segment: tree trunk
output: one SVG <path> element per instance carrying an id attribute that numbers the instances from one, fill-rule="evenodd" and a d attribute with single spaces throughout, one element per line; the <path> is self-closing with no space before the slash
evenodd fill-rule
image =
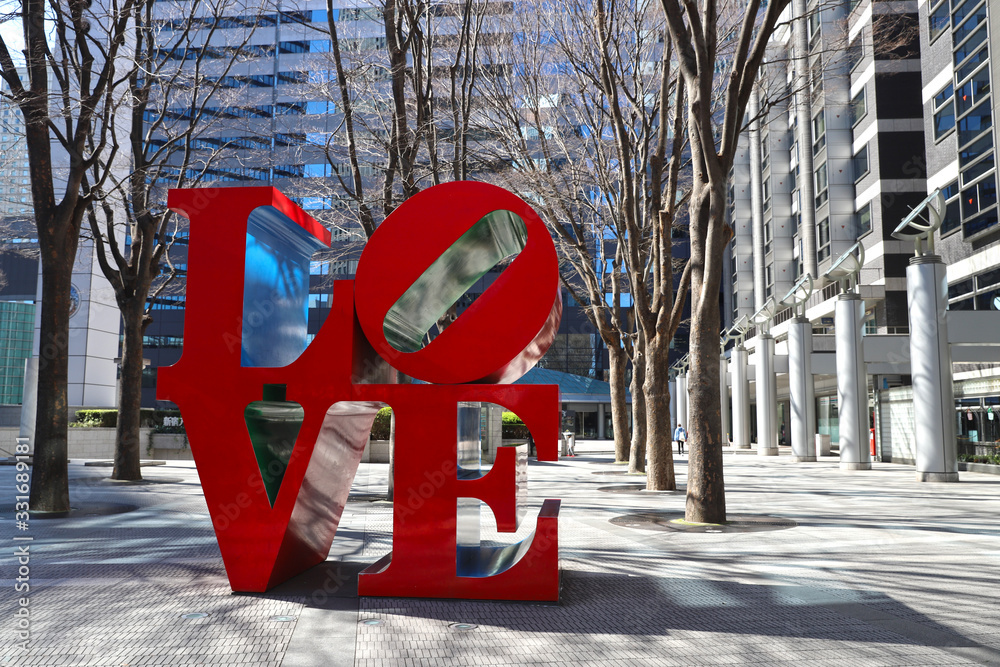
<path id="1" fill-rule="evenodd" d="M 633 425 L 629 463 L 629 472 L 635 474 L 646 472 L 647 448 L 646 400 L 644 392 L 645 362 L 645 347 L 641 340 L 636 340 L 636 350 L 633 356 L 633 375 L 631 384 Z"/>
<path id="2" fill-rule="evenodd" d="M 609 369 L 610 391 L 613 431 L 615 446 L 615 459 L 619 464 L 630 460 L 630 433 L 626 400 L 627 390 L 625 376 L 627 357 L 623 349 L 609 347 Z"/>
<path id="3" fill-rule="evenodd" d="M 114 467 L 110 478 L 118 480 L 142 480 L 140 468 L 141 444 L 140 439 L 141 389 L 143 365 L 143 354 L 142 337 L 144 328 L 142 324 L 143 313 L 141 309 L 123 308 L 124 336 L 122 351 L 120 390 L 116 434 Z"/>
<path id="4" fill-rule="evenodd" d="M 713 183 L 706 177 L 705 191 L 692 198 L 691 221 L 701 221 L 707 231 L 701 239 L 692 238 L 692 283 L 691 288 L 692 322 L 689 339 L 690 371 L 688 375 L 689 413 L 689 440 L 688 479 L 685 517 L 687 521 L 705 523 L 724 523 L 726 519 L 721 423 L 721 402 L 719 388 L 719 341 L 720 319 L 718 297 L 721 274 L 722 253 L 719 247 L 724 245 L 724 220 L 725 182 Z"/>
<path id="5" fill-rule="evenodd" d="M 68 484 L 67 432 L 68 424 L 68 391 L 69 301 L 72 273 L 77 244 L 74 238 L 67 238 L 61 246 L 44 248 L 42 252 L 42 292 L 37 402 L 36 406 L 34 456 L 30 492 L 30 510 L 38 512 L 68 512 L 70 508 Z M 55 245 L 64 239 L 56 234 Z"/>
<path id="6" fill-rule="evenodd" d="M 643 390 L 645 397 L 646 422 L 649 469 L 647 473 L 647 490 L 675 490 L 677 485 L 672 454 L 672 428 L 670 410 L 670 396 L 668 380 L 669 354 L 669 340 L 662 334 L 645 342 L 645 364 Z"/>
<path id="7" fill-rule="evenodd" d="M 396 423 L 395 410 L 392 410 L 390 417 L 390 425 L 388 455 L 389 457 L 388 478 L 386 500 L 392 502 L 394 499 L 394 470 L 395 454 L 394 456 L 395 443 Z"/>

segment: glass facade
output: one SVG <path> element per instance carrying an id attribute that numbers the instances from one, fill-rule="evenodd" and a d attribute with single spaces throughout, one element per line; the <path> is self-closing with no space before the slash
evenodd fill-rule
<path id="1" fill-rule="evenodd" d="M 8 405 L 21 403 L 23 391 L 25 360 L 31 357 L 34 325 L 35 305 L 30 303 L 10 302 L 0 302 L 0 377 L 0 404 Z"/>

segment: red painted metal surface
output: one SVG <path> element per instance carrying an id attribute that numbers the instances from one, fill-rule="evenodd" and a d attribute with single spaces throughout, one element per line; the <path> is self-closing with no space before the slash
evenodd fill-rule
<path id="1" fill-rule="evenodd" d="M 312 343 L 291 363 L 270 368 L 241 365 L 241 346 L 247 342 L 244 283 L 248 219 L 259 206 L 278 213 L 282 224 L 328 245 L 329 233 L 273 188 L 226 188 L 170 191 L 168 206 L 190 220 L 184 349 L 178 364 L 159 370 L 158 397 L 176 402 L 180 407 L 231 585 L 235 591 L 264 591 L 327 558 L 377 407 L 391 404 L 396 416 L 395 491 L 393 552 L 361 576 L 358 590 L 364 595 L 540 600 L 558 600 L 558 501 L 546 501 L 532 537 L 509 549 L 461 554 L 456 544 L 456 498 L 479 498 L 493 508 L 500 530 L 515 531 L 519 520 L 518 476 L 525 476 L 523 452 L 503 448 L 490 474 L 469 480 L 456 475 L 457 405 L 460 401 L 493 402 L 517 413 L 532 430 L 540 461 L 557 459 L 558 389 L 554 386 L 491 385 L 486 382 L 515 378 L 527 370 L 552 342 L 560 312 L 555 252 L 544 225 L 523 201 L 498 188 L 468 182 L 429 189 L 392 214 L 362 254 L 357 281 L 336 281 L 331 313 Z M 414 353 L 400 354 L 372 331 L 380 328 L 386 311 L 415 278 L 481 216 L 497 209 L 510 210 L 526 223 L 527 244 L 511 265 L 475 304 L 431 344 Z M 273 385 L 284 386 L 285 401 L 299 404 L 305 413 L 272 506 L 247 429 L 246 410 Z M 411 375 L 446 384 L 392 384 L 395 373 L 389 364 Z M 511 326 L 513 307 L 524 329 Z M 434 226 L 420 220 L 421 211 L 435 219 Z"/>

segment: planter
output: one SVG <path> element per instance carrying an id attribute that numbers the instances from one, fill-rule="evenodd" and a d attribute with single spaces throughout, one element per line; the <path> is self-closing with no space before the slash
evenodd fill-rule
<path id="1" fill-rule="evenodd" d="M 389 463 L 389 440 L 369 440 L 365 447 L 361 462 L 364 463 Z"/>
<path id="2" fill-rule="evenodd" d="M 960 471 L 964 471 L 996 475 L 1000 475 L 1000 465 L 965 462 L 959 462 L 958 465 Z"/>
<path id="3" fill-rule="evenodd" d="M 154 450 L 160 449 L 173 450 L 187 449 L 188 445 L 185 434 L 174 434 L 156 433 L 151 435 L 152 446 Z"/>

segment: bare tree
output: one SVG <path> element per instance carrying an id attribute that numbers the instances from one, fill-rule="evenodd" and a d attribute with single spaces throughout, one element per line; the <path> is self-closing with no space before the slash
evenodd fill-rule
<path id="1" fill-rule="evenodd" d="M 443 3 L 426 0 L 381 0 L 351 8 L 337 8 L 327 0 L 327 24 L 316 31 L 329 39 L 330 49 L 320 57 L 327 64 L 319 76 L 312 73 L 301 78 L 314 99 L 326 100 L 335 126 L 307 134 L 299 153 L 326 164 L 317 176 L 289 184 L 292 194 L 301 198 L 316 217 L 333 229 L 337 243 L 324 261 L 353 261 L 375 229 L 399 204 L 426 187 L 446 181 L 466 179 L 475 168 L 469 130 L 480 60 L 478 54 L 481 42 L 491 38 L 485 22 L 494 4 L 486 0 L 457 0 Z M 438 322 L 438 332 L 455 317 L 455 306 Z"/>
<path id="2" fill-rule="evenodd" d="M 42 269 L 42 291 L 39 368 L 34 461 L 29 504 L 34 511 L 69 511 L 67 455 L 67 400 L 68 340 L 71 276 L 83 218 L 107 172 L 85 186 L 88 174 L 97 162 L 111 163 L 104 109 L 115 86 L 115 65 L 127 40 L 135 0 L 113 0 L 109 4 L 93 5 L 82 0 L 51 4 L 38 0 L 25 0 L 22 4 L 22 17 L 26 81 L 19 75 L 6 40 L 0 36 L 0 74 L 9 86 L 11 99 L 23 112 L 34 210 L 37 225 Z"/>
<path id="3" fill-rule="evenodd" d="M 676 94 L 676 71 L 662 43 L 663 21 L 652 4 L 599 0 L 595 2 L 572 1 L 555 7 L 542 3 L 518 14 L 510 31 L 513 38 L 509 51 L 516 68 L 490 92 L 493 115 L 508 168 L 501 178 L 542 208 L 574 273 L 563 282 L 580 286 L 587 314 L 609 348 L 617 460 L 629 459 L 632 471 L 642 471 L 649 453 L 648 486 L 654 489 L 675 487 L 669 443 L 669 397 L 666 372 L 669 344 L 679 324 L 683 307 L 683 281 L 679 299 L 674 299 L 673 235 L 685 198 L 679 196 L 685 137 L 679 130 L 684 106 L 671 101 Z M 625 402 L 625 368 L 630 357 L 633 365 L 633 408 L 636 428 L 629 443 Z"/>
<path id="4" fill-rule="evenodd" d="M 732 231 L 726 221 L 727 179 L 734 158 L 748 103 L 771 36 L 789 0 L 773 0 L 764 4 L 759 0 L 725 4 L 716 0 L 660 0 L 687 97 L 686 127 L 691 147 L 693 174 L 690 210 L 692 319 L 689 343 L 691 367 L 688 384 L 690 436 L 689 475 L 686 504 L 687 521 L 719 523 L 726 520 L 720 411 L 718 347 L 720 324 L 718 300 L 724 252 Z M 720 60 L 727 64 L 722 81 L 723 105 L 716 113 L 717 71 Z M 719 37 L 729 32 L 736 38 L 723 43 Z M 722 57 L 720 45 L 731 50 Z M 728 27 L 739 25 L 734 33 Z"/>
<path id="5" fill-rule="evenodd" d="M 220 174 L 257 181 L 267 171 L 258 168 L 247 174 L 243 164 L 251 146 L 270 146 L 271 138 L 262 139 L 246 121 L 246 111 L 262 101 L 254 94 L 250 72 L 256 54 L 250 43 L 258 26 L 266 21 L 266 6 L 249 7 L 238 0 L 196 0 L 181 4 L 141 0 L 134 5 L 128 45 L 128 69 L 114 73 L 118 87 L 109 94 L 102 123 L 90 138 L 93 147 L 103 126 L 109 127 L 110 154 L 127 154 L 127 167 L 118 169 L 99 158 L 87 176 L 99 185 L 92 187 L 96 204 L 88 210 L 89 228 L 97 248 L 98 263 L 113 289 L 123 319 L 119 413 L 117 422 L 113 479 L 140 480 L 140 416 L 144 333 L 152 321 L 154 300 L 173 286 L 178 271 L 168 252 L 181 234 L 182 220 L 164 207 L 168 187 L 192 187 L 214 181 Z M 252 160 L 257 167 L 267 165 L 257 157 Z"/>

